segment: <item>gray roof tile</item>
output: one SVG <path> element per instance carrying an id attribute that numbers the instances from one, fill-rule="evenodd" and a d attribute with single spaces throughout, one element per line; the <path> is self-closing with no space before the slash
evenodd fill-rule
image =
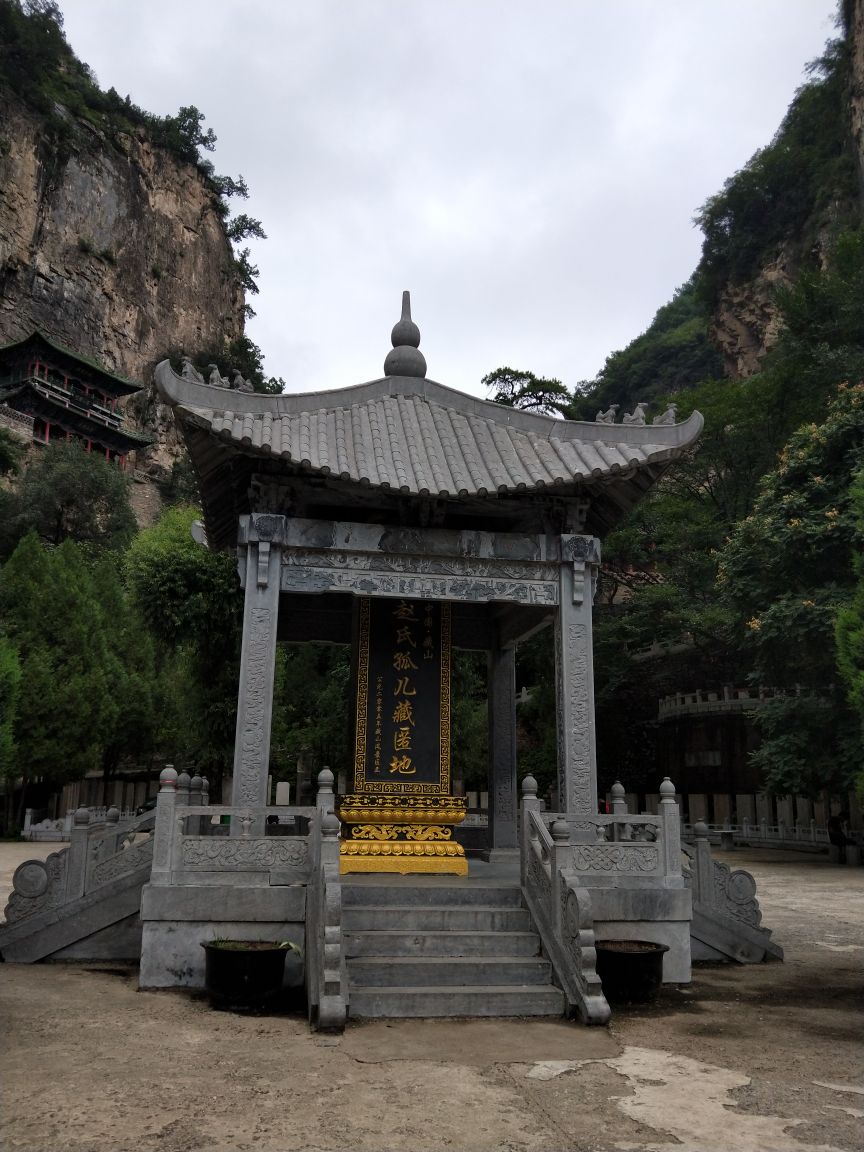
<path id="1" fill-rule="evenodd" d="M 188 420 L 248 452 L 270 454 L 349 481 L 416 493 L 480 495 L 595 480 L 670 460 L 695 442 L 703 423 L 697 412 L 686 423 L 669 426 L 607 425 L 559 420 L 477 400 L 425 379 L 391 377 L 337 392 L 284 396 L 241 394 L 180 378 L 165 361 L 156 370 L 156 381 L 163 398 L 172 405 L 181 424 Z"/>

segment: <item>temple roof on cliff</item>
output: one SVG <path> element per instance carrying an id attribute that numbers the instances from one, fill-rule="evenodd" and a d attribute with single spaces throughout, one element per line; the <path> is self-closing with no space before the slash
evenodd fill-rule
<path id="1" fill-rule="evenodd" d="M 72 373 L 98 379 L 108 393 L 119 397 L 133 394 L 141 390 L 142 385 L 112 372 L 93 358 L 64 346 L 38 330 L 34 330 L 27 336 L 0 346 L 0 373 L 3 366 L 30 353 L 44 356 L 59 368 L 66 368 Z"/>
<path id="2" fill-rule="evenodd" d="M 237 516 L 252 509 L 255 488 L 284 486 L 283 507 L 266 509 L 312 518 L 357 519 L 369 522 L 429 524 L 502 531 L 588 531 L 602 537 L 621 519 L 676 458 L 696 442 L 704 422 L 697 412 L 682 424 L 611 424 L 562 420 L 478 399 L 426 379 L 417 326 L 404 313 L 394 331 L 383 378 L 333 391 L 288 395 L 242 393 L 180 377 L 166 360 L 157 367 L 155 377 L 160 396 L 173 408 L 198 475 L 209 541 L 217 548 L 235 544 Z"/>

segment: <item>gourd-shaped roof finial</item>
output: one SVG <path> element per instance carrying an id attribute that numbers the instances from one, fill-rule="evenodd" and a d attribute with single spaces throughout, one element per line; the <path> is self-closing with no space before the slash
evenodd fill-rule
<path id="1" fill-rule="evenodd" d="M 425 358 L 419 350 L 420 330 L 411 318 L 410 295 L 409 291 L 404 291 L 402 297 L 402 311 L 401 318 L 392 329 L 391 340 L 393 347 L 386 357 L 384 365 L 385 376 L 400 376 L 425 378 L 427 367 Z"/>

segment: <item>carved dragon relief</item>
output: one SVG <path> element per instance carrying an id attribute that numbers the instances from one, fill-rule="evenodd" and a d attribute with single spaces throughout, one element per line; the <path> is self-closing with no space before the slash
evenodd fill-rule
<path id="1" fill-rule="evenodd" d="M 283 552 L 282 561 L 283 567 L 331 568 L 349 571 L 427 575 L 460 576 L 473 578 L 536 582 L 556 581 L 558 577 L 558 564 L 541 561 L 516 561 L 492 558 L 450 557 L 352 552 L 332 549 L 322 550 L 288 548 Z"/>
<path id="2" fill-rule="evenodd" d="M 555 582 L 526 581 L 456 576 L 419 576 L 410 574 L 398 575 L 374 571 L 352 571 L 320 566 L 314 567 L 282 567 L 281 591 L 307 592 L 346 591 L 360 595 L 417 599 L 447 599 L 474 602 L 496 601 L 553 606 L 558 602 L 558 588 Z"/>
<path id="3" fill-rule="evenodd" d="M 292 868 L 306 872 L 308 859 L 308 847 L 305 839 L 267 837 L 263 838 L 241 838 L 193 837 L 185 836 L 182 842 L 182 864 L 184 869 L 216 871 L 285 869 Z"/>

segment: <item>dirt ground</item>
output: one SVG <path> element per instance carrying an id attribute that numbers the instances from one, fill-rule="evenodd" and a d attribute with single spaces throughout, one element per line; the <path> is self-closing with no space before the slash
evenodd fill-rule
<path id="1" fill-rule="evenodd" d="M 0 966 L 0 1015 L 3 1043 L 0 1059 L 0 1146 L 4 1152 L 281 1152 L 355 1149 L 364 1152 L 621 1150 L 625 1152 L 805 1152 L 864 1148 L 864 871 L 830 866 L 824 857 L 738 851 L 723 858 L 756 874 L 765 922 L 786 950 L 786 962 L 746 967 L 715 965 L 698 967 L 692 985 L 665 989 L 655 1006 L 616 1012 L 609 1029 L 591 1029 L 561 1021 L 423 1021 L 351 1023 L 342 1037 L 315 1036 L 299 1015 L 256 1017 L 215 1012 L 196 994 L 138 992 L 135 969 L 64 965 Z M 16 861 L 36 852 L 0 844 L 0 890 Z"/>

